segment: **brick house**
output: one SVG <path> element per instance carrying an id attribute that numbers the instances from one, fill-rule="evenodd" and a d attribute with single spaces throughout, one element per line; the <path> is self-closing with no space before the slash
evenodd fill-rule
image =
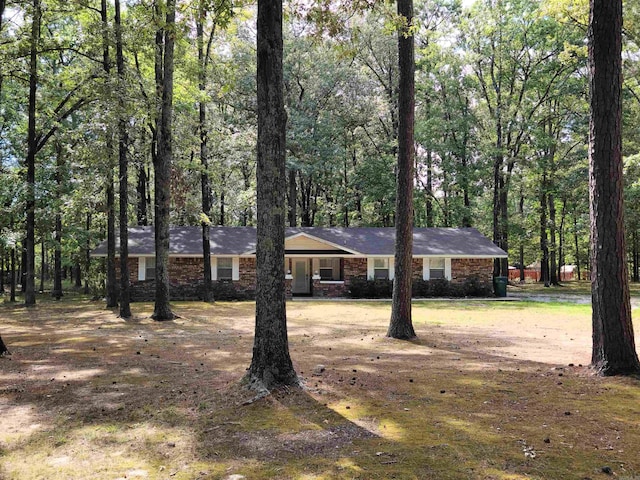
<path id="1" fill-rule="evenodd" d="M 288 293 L 293 296 L 338 297 L 348 296 L 350 283 L 355 278 L 374 280 L 380 279 L 393 280 L 395 229 L 370 227 L 345 228 L 331 227 L 292 227 L 285 230 L 285 270 Z M 413 277 L 422 280 L 443 279 L 460 284 L 471 278 L 490 286 L 492 281 L 493 259 L 507 257 L 506 253 L 474 228 L 414 228 L 413 249 Z M 214 298 L 253 298 L 255 291 L 255 267 L 256 227 L 212 227 L 210 231 L 211 271 Z M 170 231 L 169 275 L 172 299 L 200 299 L 203 285 L 202 242 L 201 227 L 172 227 Z M 153 227 L 130 227 L 129 232 L 129 269 L 133 301 L 152 300 L 155 292 L 155 253 Z M 106 241 L 92 251 L 92 257 L 106 257 Z"/>

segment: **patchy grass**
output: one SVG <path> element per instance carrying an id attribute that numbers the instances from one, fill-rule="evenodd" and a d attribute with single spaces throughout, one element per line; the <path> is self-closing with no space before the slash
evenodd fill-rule
<path id="1" fill-rule="evenodd" d="M 133 304 L 134 319 L 126 323 L 101 304 L 77 297 L 55 302 L 44 299 L 34 308 L 0 305 L 1 332 L 14 356 L 0 360 L 0 413 L 4 423 L 0 436 L 0 479 L 136 479 L 222 479 L 241 474 L 248 479 L 512 479 L 607 478 L 602 467 L 609 467 L 618 478 L 640 478 L 640 382 L 634 379 L 594 377 L 586 366 L 590 357 L 590 306 L 554 303 L 468 301 L 416 302 L 413 311 L 418 339 L 409 343 L 385 338 L 390 311 L 388 302 L 289 302 L 288 313 L 291 355 L 307 389 L 282 391 L 251 404 L 244 404 L 252 395 L 237 385 L 250 362 L 254 308 L 253 303 L 175 303 L 177 321 L 157 323 L 149 319 L 152 304 Z"/>
<path id="2" fill-rule="evenodd" d="M 574 280 L 570 281 L 562 282 L 559 286 L 553 286 L 545 287 L 543 283 L 537 282 L 529 282 L 522 284 L 518 282 L 510 282 L 508 289 L 509 292 L 518 292 L 536 294 L 551 294 L 574 295 L 591 295 L 591 282 L 587 280 Z M 640 283 L 636 282 L 629 282 L 630 292 L 632 296 L 640 296 Z"/>

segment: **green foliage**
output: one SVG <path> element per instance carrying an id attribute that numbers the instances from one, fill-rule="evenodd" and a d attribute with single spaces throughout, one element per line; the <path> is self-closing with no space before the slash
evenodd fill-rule
<path id="1" fill-rule="evenodd" d="M 585 33 L 586 1 L 482 0 L 467 8 L 456 0 L 425 0 L 415 3 L 416 71 L 416 133 L 415 225 L 472 226 L 491 236 L 493 231 L 495 158 L 504 158 L 499 171 L 508 191 L 507 208 L 510 262 L 516 263 L 522 246 L 526 265 L 540 260 L 540 195 L 545 192 L 554 198 L 559 253 L 561 232 L 565 262 L 586 261 L 588 238 L 586 56 Z M 285 19 L 285 86 L 287 107 L 288 179 L 295 181 L 298 225 L 394 225 L 397 112 L 397 18 L 392 4 L 320 2 L 312 5 L 290 4 Z M 147 205 L 149 223 L 153 223 L 152 148 L 157 110 L 154 71 L 156 33 L 163 25 L 151 2 L 129 2 L 122 18 L 125 61 L 125 82 L 115 82 L 113 8 L 109 4 L 106 32 L 94 4 L 61 5 L 56 0 L 44 9 L 38 85 L 38 133 L 51 136 L 37 154 L 36 238 L 51 250 L 54 215 L 62 214 L 64 264 L 85 263 L 85 249 L 104 238 L 106 218 L 105 183 L 114 163 L 116 106 L 125 104 L 129 141 L 130 219 L 137 219 L 138 205 Z M 255 11 L 240 4 L 232 5 L 226 0 L 180 3 L 176 32 L 175 118 L 171 224 L 201 224 L 200 175 L 207 174 L 212 184 L 211 225 L 255 225 Z M 0 243 L 21 238 L 24 204 L 22 161 L 25 157 L 27 86 L 26 81 L 30 7 L 10 1 L 11 15 L 5 10 L 0 33 Z M 624 153 L 627 160 L 627 225 L 631 231 L 637 223 L 634 156 L 640 152 L 639 11 L 635 2 L 625 3 Z M 200 89 L 195 23 L 201 12 L 205 7 L 204 42 L 210 45 L 204 90 Z M 208 167 L 204 172 L 200 158 L 198 104 L 206 99 Z M 103 72 L 102 57 L 105 38 L 110 49 L 111 73 Z M 63 182 L 56 183 L 57 145 L 62 146 Z M 148 179 L 143 193 L 134 188 L 142 173 Z M 80 101 L 78 108 L 64 116 L 68 109 Z"/>

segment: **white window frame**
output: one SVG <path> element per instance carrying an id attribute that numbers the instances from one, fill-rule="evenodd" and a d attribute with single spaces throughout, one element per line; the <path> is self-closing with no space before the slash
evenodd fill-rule
<path id="1" fill-rule="evenodd" d="M 217 258 L 216 275 L 218 280 L 233 280 L 233 257 L 221 257 Z M 221 274 L 221 268 L 225 271 L 229 270 L 229 275 L 222 278 L 220 274 Z M 224 261 L 225 265 L 222 265 Z"/>
<path id="2" fill-rule="evenodd" d="M 431 258 L 423 258 L 423 280 L 427 281 L 431 279 L 430 270 L 431 262 Z M 452 277 L 451 270 L 451 258 L 444 257 L 444 279 L 451 281 Z M 443 258 L 441 257 L 433 257 L 436 258 Z"/>
<path id="3" fill-rule="evenodd" d="M 340 259 L 337 257 L 322 257 L 318 259 L 318 267 L 317 271 L 319 275 L 323 281 L 330 281 L 339 280 L 340 274 Z M 322 278 L 322 272 L 324 270 L 326 271 L 331 270 L 331 274 L 330 278 Z M 322 266 L 323 262 L 329 263 L 329 266 Z"/>
<path id="4" fill-rule="evenodd" d="M 231 258 L 232 262 L 232 272 L 231 281 L 239 281 L 239 257 L 219 257 L 222 258 Z M 211 260 L 211 278 L 213 282 L 219 280 L 218 275 L 218 257 L 213 257 L 212 255 Z"/>
<path id="5" fill-rule="evenodd" d="M 144 281 L 148 279 L 147 276 L 148 259 L 153 259 L 155 264 L 155 257 L 138 257 L 138 281 Z M 154 267 L 154 272 L 155 270 L 155 265 Z M 154 278 L 155 280 L 155 275 Z"/>
<path id="6" fill-rule="evenodd" d="M 143 282 L 146 278 L 146 258 L 144 257 L 138 257 L 138 280 Z"/>
<path id="7" fill-rule="evenodd" d="M 368 280 L 375 280 L 375 271 L 385 268 L 387 269 L 387 280 L 394 280 L 394 273 L 395 269 L 394 264 L 394 257 L 368 257 L 367 262 L 367 276 Z M 386 263 L 386 267 L 380 267 L 376 268 L 375 265 L 376 260 L 382 260 Z"/>

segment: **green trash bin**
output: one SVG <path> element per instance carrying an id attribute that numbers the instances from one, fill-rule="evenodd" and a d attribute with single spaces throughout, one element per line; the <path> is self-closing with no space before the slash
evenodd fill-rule
<path id="1" fill-rule="evenodd" d="M 508 278 L 499 276 L 500 277 L 494 277 L 493 282 L 494 292 L 497 297 L 507 297 L 507 290 Z"/>

